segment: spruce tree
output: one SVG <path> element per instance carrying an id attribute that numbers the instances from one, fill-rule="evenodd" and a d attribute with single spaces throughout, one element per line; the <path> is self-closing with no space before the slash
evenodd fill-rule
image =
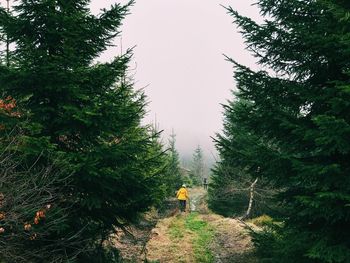
<path id="1" fill-rule="evenodd" d="M 203 152 L 200 146 L 201 145 L 198 145 L 193 154 L 191 167 L 191 171 L 190 178 L 191 178 L 194 185 L 201 185 L 202 182 L 204 177 L 204 161 Z"/>
<path id="2" fill-rule="evenodd" d="M 266 70 L 254 71 L 232 60 L 235 68 L 235 79 L 238 83 L 235 98 L 226 108 L 226 121 L 230 126 L 225 126 L 223 134 L 217 138 L 220 143 L 219 152 L 225 151 L 230 160 L 231 166 L 242 171 L 248 172 L 248 176 L 258 176 L 266 178 L 280 191 L 275 200 L 279 206 L 279 214 L 275 219 L 281 222 L 272 233 L 262 233 L 256 237 L 256 244 L 265 261 L 270 262 L 348 262 L 350 257 L 349 205 L 350 197 L 350 94 L 349 83 L 350 39 L 349 35 L 350 25 L 349 15 L 350 5 L 349 1 L 321 0 L 312 1 L 304 0 L 282 1 L 260 0 L 257 4 L 265 21 L 259 24 L 239 14 L 230 7 L 227 9 L 241 30 L 248 48 Z"/>
<path id="3" fill-rule="evenodd" d="M 63 153 L 70 165 L 72 187 L 62 189 L 65 193 L 67 202 L 74 206 L 74 213 L 69 214 L 70 221 L 61 227 L 61 235 L 82 230 L 89 244 L 84 246 L 87 253 L 80 253 L 80 262 L 108 262 L 103 255 L 91 256 L 98 252 L 97 245 L 103 250 L 103 241 L 107 239 L 116 226 L 123 226 L 129 222 L 137 219 L 138 214 L 162 198 L 163 192 L 158 190 L 161 183 L 160 177 L 163 158 L 159 158 L 162 154 L 149 127 L 143 127 L 140 123 L 145 113 L 145 97 L 143 93 L 134 90 L 132 81 L 127 78 L 127 64 L 132 55 L 130 51 L 105 63 L 97 63 L 98 56 L 111 45 L 114 38 L 118 35 L 123 18 L 127 15 L 131 2 L 126 5 L 114 4 L 108 9 L 101 10 L 99 15 L 92 15 L 88 7 L 89 0 L 40 0 L 28 1 L 22 0 L 16 2 L 11 14 L 0 8 L 0 33 L 7 36 L 14 49 L 10 54 L 10 66 L 2 59 L 0 67 L 0 79 L 1 95 L 12 96 L 22 108 L 21 117 L 28 120 L 25 124 L 20 121 L 16 124 L 25 131 L 22 151 L 28 159 L 48 148 Z"/>
<path id="4" fill-rule="evenodd" d="M 168 195 L 173 196 L 175 191 L 180 187 L 183 181 L 181 176 L 180 167 L 179 154 L 176 148 L 176 136 L 173 132 L 170 136 L 169 140 L 168 141 L 169 145 L 168 154 L 167 168 L 165 176 L 165 179 L 166 187 Z"/>
<path id="5" fill-rule="evenodd" d="M 208 205 L 213 211 L 226 216 L 238 216 L 242 217 L 246 213 L 250 199 L 250 187 L 257 177 L 259 181 L 254 191 L 253 210 L 252 216 L 258 216 L 267 213 L 271 215 L 275 212 L 275 207 L 272 197 L 275 192 L 274 187 L 268 178 L 264 178 L 260 173 L 261 164 L 259 162 L 261 157 L 262 151 L 257 145 L 258 138 L 243 126 L 241 124 L 242 118 L 246 114 L 245 110 L 249 102 L 242 100 L 238 101 L 230 101 L 229 104 L 224 106 L 224 129 L 223 134 L 217 134 L 214 140 L 216 148 L 219 154 L 219 159 L 212 170 L 211 182 L 208 193 L 209 194 Z M 245 158 L 249 158 L 250 166 L 247 166 L 239 160 Z"/>

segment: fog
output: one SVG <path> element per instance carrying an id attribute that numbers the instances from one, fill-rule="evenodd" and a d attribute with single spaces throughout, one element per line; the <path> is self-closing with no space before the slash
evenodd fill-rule
<path id="1" fill-rule="evenodd" d="M 133 76 L 136 89 L 143 89 L 148 98 L 148 113 L 144 120 L 144 124 L 157 122 L 158 126 L 163 131 L 163 141 L 167 141 L 168 136 L 173 130 L 177 136 L 177 147 L 180 153 L 184 158 L 192 155 L 195 148 L 200 145 L 204 151 L 206 156 L 212 158 L 216 153 L 211 137 L 222 130 L 223 117 L 221 104 L 232 98 L 231 90 L 235 89 L 232 66 L 229 62 L 225 61 L 225 54 L 241 63 L 250 66 L 255 65 L 254 60 L 246 50 L 241 36 L 223 6 L 231 6 L 243 14 L 258 20 L 259 16 L 256 6 L 251 6 L 252 1 L 248 0 L 138 0 L 131 9 L 123 24 L 121 38 L 117 38 L 115 42 L 117 46 L 109 49 L 101 56 L 100 61 L 109 60 L 129 48 L 134 47 L 134 56 L 130 68 L 130 72 Z M 101 8 L 108 8 L 120 0 L 91 0 L 91 6 L 92 12 L 97 14 Z M 6 1 L 0 1 L 3 6 Z M 122 4 L 128 1 L 122 0 Z"/>
<path id="2" fill-rule="evenodd" d="M 163 131 L 164 142 L 173 129 L 177 137 L 177 147 L 182 157 L 191 156 L 197 145 L 201 146 L 208 158 L 217 155 L 211 137 L 222 130 L 223 117 L 221 104 L 232 98 L 231 90 L 235 88 L 232 65 L 224 59 L 223 53 L 248 66 L 254 65 L 254 60 L 246 50 L 241 36 L 223 6 L 231 6 L 243 14 L 258 20 L 259 15 L 255 6 L 251 6 L 253 1 L 243 0 L 220 1 L 212 0 L 138 0 L 130 10 L 130 15 L 125 19 L 122 29 L 122 39 L 116 39 L 117 47 L 106 52 L 101 59 L 107 60 L 124 50 L 135 46 L 133 62 L 131 66 L 137 90 L 143 88 L 149 100 L 148 113 L 145 119 L 145 123 L 157 123 Z M 117 1 L 92 0 L 91 7 L 94 13 L 98 13 L 99 8 L 108 7 Z"/>

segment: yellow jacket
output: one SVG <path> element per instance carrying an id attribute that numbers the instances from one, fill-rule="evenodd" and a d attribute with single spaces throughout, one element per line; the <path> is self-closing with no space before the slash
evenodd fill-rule
<path id="1" fill-rule="evenodd" d="M 185 189 L 187 188 L 181 187 L 178 191 L 176 195 L 177 199 L 180 200 L 187 200 L 189 197 L 188 191 Z"/>

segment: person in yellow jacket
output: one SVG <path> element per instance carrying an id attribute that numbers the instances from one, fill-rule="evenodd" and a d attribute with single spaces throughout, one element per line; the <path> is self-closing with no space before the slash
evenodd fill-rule
<path id="1" fill-rule="evenodd" d="M 180 205 L 180 207 L 181 211 L 185 212 L 186 208 L 186 202 L 189 198 L 189 195 L 185 184 L 182 185 L 182 186 L 177 192 L 176 196 L 179 201 Z"/>

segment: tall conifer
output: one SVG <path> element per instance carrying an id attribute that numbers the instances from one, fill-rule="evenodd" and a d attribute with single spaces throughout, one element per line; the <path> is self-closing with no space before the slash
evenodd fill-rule
<path id="1" fill-rule="evenodd" d="M 130 51 L 105 63 L 97 63 L 98 56 L 111 45 L 113 40 L 119 33 L 121 24 L 132 2 L 126 5 L 115 4 L 96 15 L 90 13 L 88 0 L 39 0 L 29 1 L 21 0 L 16 2 L 10 14 L 0 8 L 0 29 L 2 34 L 7 36 L 14 49 L 10 54 L 10 65 L 8 66 L 3 58 L 0 67 L 0 77 L 1 95 L 14 97 L 21 107 L 23 116 L 27 119 L 25 142 L 22 146 L 27 156 L 35 155 L 50 147 L 55 151 L 64 153 L 65 157 L 71 164 L 72 177 L 72 187 L 61 190 L 66 192 L 66 201 L 74 204 L 75 213 L 70 215 L 70 223 L 62 227 L 62 232 L 82 230 L 86 235 L 86 239 L 92 241 L 85 251 L 94 251 L 95 244 L 102 244 L 116 226 L 121 226 L 137 218 L 138 213 L 144 211 L 156 201 L 162 198 L 162 192 L 157 190 L 160 183 L 157 175 L 161 173 L 162 158 L 156 158 L 163 153 L 157 147 L 149 128 L 141 126 L 140 122 L 145 112 L 145 98 L 143 93 L 134 90 L 132 82 L 127 78 L 127 64 L 132 55 Z M 91 257 L 81 254 L 81 262 L 108 262 L 98 257 Z"/>
<path id="2" fill-rule="evenodd" d="M 258 236 L 256 244 L 268 262 L 348 262 L 350 255 L 349 207 L 350 197 L 350 74 L 349 68 L 350 54 L 350 5 L 349 1 L 319 0 L 314 1 L 304 0 L 282 1 L 260 0 L 257 4 L 265 21 L 259 24 L 239 14 L 230 7 L 228 10 L 241 30 L 248 48 L 267 71 L 254 71 L 232 60 L 235 68 L 235 78 L 238 90 L 235 94 L 235 99 L 226 108 L 226 124 L 223 134 L 218 137 L 219 150 L 235 169 L 239 169 L 252 175 L 267 178 L 280 192 L 276 199 L 280 206 L 278 220 L 284 223 L 278 228 L 276 239 L 266 247 L 266 235 Z"/>
<path id="3" fill-rule="evenodd" d="M 167 171 L 165 176 L 165 180 L 167 191 L 170 196 L 173 196 L 175 191 L 180 187 L 183 182 L 181 175 L 180 166 L 179 154 L 176 148 L 176 136 L 173 132 L 170 136 L 169 141 L 168 139 L 169 144 L 168 155 L 167 167 Z"/>
<path id="4" fill-rule="evenodd" d="M 192 180 L 194 185 L 201 185 L 203 181 L 204 176 L 204 158 L 202 149 L 199 144 L 194 152 L 192 157 L 191 172 L 190 177 Z"/>

